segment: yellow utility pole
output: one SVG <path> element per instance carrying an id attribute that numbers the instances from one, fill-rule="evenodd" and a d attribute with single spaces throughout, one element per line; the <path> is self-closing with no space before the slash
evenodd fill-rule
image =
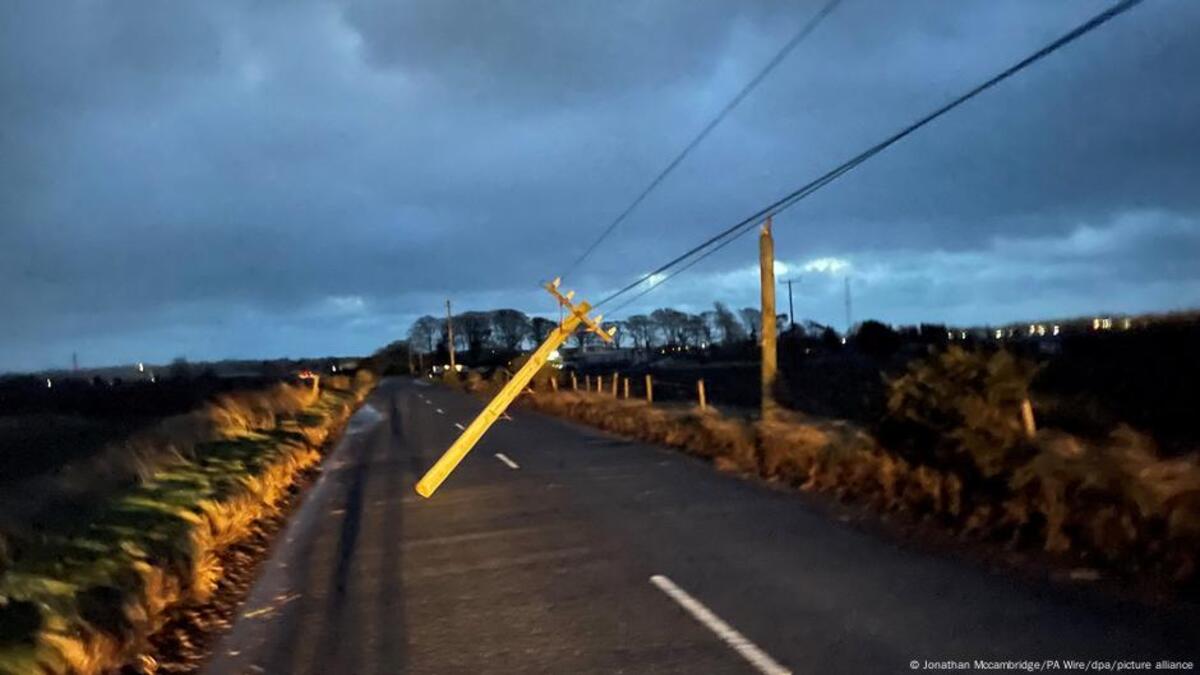
<path id="1" fill-rule="evenodd" d="M 527 361 L 427 472 L 416 485 L 416 492 L 426 498 L 430 497 L 465 457 L 494 422 L 502 416 L 509 405 L 526 387 L 540 368 L 544 366 L 552 352 L 560 346 L 581 324 L 605 341 L 611 341 L 615 327 L 606 333 L 600 326 L 600 315 L 594 318 L 587 316 L 592 307 L 586 301 L 575 305 L 571 303 L 574 293 L 561 294 L 558 290 L 560 279 L 546 285 L 547 289 L 569 313 L 531 355 Z"/>
<path id="2" fill-rule="evenodd" d="M 761 331 L 761 367 L 762 415 L 764 419 L 778 408 L 774 400 L 774 385 L 777 375 L 777 368 L 775 295 L 774 248 L 771 217 L 769 216 L 761 227 L 760 238 Z"/>
<path id="3" fill-rule="evenodd" d="M 451 302 L 448 298 L 446 301 L 447 323 L 447 343 L 449 355 L 450 371 L 457 371 L 456 363 L 454 339 L 451 309 Z"/>

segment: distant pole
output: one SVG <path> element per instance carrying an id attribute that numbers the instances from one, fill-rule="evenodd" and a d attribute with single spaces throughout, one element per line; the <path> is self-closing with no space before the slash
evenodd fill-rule
<path id="1" fill-rule="evenodd" d="M 777 375 L 777 326 L 775 297 L 774 246 L 772 232 L 772 220 L 769 216 L 762 226 L 760 234 L 761 335 L 761 368 L 762 414 L 764 418 L 775 410 L 774 385 Z"/>
<path id="2" fill-rule="evenodd" d="M 77 352 L 72 352 L 72 368 L 74 372 L 79 372 L 79 365 L 78 361 Z"/>
<path id="3" fill-rule="evenodd" d="M 788 288 L 789 312 L 789 329 L 795 326 L 794 316 L 793 293 L 792 285 L 794 280 L 790 279 L 786 281 Z"/>
<path id="4" fill-rule="evenodd" d="M 454 339 L 452 315 L 451 310 L 451 302 L 448 298 L 446 301 L 447 323 L 447 337 L 450 367 L 452 372 L 456 370 L 456 363 Z"/>
<path id="5" fill-rule="evenodd" d="M 844 298 L 846 321 L 846 335 L 849 336 L 853 324 L 852 321 L 852 307 L 850 281 L 848 275 L 844 280 Z"/>

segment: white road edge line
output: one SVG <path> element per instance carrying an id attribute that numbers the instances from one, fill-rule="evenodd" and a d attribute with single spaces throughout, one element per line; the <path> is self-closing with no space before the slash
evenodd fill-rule
<path id="1" fill-rule="evenodd" d="M 503 453 L 495 453 L 495 457 L 508 466 L 509 468 L 514 470 L 519 469 L 519 465 L 517 464 Z"/>
<path id="2" fill-rule="evenodd" d="M 718 637 L 736 651 L 760 672 L 769 675 L 790 675 L 792 671 L 775 661 L 755 644 L 718 617 L 702 603 L 680 588 L 664 575 L 652 575 L 649 581 L 666 594 Z"/>
<path id="3" fill-rule="evenodd" d="M 465 430 L 465 427 L 460 423 L 456 422 L 454 426 L 460 430 Z"/>

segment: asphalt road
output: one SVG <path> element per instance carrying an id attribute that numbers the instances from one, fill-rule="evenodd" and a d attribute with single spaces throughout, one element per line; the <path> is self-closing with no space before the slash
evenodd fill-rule
<path id="1" fill-rule="evenodd" d="M 914 550 L 836 522 L 795 495 L 717 472 L 708 464 L 671 450 L 615 439 L 599 432 L 527 411 L 498 423 L 430 501 L 412 491 L 417 479 L 483 405 L 474 397 L 405 379 L 387 381 L 369 397 L 278 541 L 231 632 L 218 643 L 206 673 L 601 673 L 910 672 L 910 662 L 987 659 L 1197 659 L 1197 631 L 1176 615 L 1167 616 L 1050 587 L 1032 586 L 950 557 Z"/>

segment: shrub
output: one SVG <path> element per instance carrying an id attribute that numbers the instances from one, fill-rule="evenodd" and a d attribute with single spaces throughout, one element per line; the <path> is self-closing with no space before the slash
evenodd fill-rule
<path id="1" fill-rule="evenodd" d="M 887 414 L 880 428 L 881 441 L 910 461 L 957 472 L 970 482 L 997 483 L 995 479 L 1013 472 L 1036 453 L 1021 423 L 1021 404 L 1028 398 L 1029 386 L 1036 369 L 1032 363 L 1018 359 L 1006 351 L 970 351 L 954 346 L 927 359 L 912 362 L 904 374 L 888 382 Z"/>

